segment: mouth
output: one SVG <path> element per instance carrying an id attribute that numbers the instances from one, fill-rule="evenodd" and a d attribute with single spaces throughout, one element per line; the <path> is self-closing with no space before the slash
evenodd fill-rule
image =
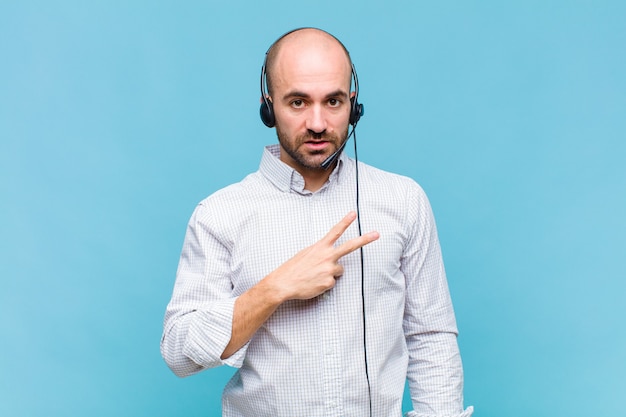
<path id="1" fill-rule="evenodd" d="M 326 149 L 329 145 L 330 147 L 330 142 L 325 140 L 311 140 L 304 142 L 304 144 L 308 149 L 315 151 L 320 151 Z"/>

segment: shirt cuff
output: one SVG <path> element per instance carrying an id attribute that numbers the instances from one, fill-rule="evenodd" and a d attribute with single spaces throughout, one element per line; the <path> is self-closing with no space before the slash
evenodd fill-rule
<path id="1" fill-rule="evenodd" d="M 232 325 L 234 305 L 236 298 L 231 298 L 214 304 L 210 310 L 196 312 L 197 316 L 190 324 L 189 333 L 183 352 L 188 357 L 199 365 L 205 368 L 213 367 L 225 364 L 234 367 L 239 368 L 243 363 L 248 344 L 248 342 L 241 348 L 227 359 L 223 360 L 220 357 L 230 340 L 232 333 Z"/>
<path id="2" fill-rule="evenodd" d="M 428 414 L 418 413 L 414 411 L 410 411 L 404 414 L 404 417 L 469 417 L 472 415 L 473 411 L 473 407 L 471 406 L 464 411 L 460 414 L 450 415 L 440 415 Z"/>

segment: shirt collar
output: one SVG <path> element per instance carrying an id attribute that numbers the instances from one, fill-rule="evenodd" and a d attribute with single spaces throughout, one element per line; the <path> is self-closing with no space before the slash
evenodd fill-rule
<path id="1" fill-rule="evenodd" d="M 284 192 L 294 191 L 300 194 L 311 194 L 311 192 L 304 189 L 305 182 L 301 174 L 280 160 L 280 147 L 277 143 L 265 147 L 262 157 L 259 170 L 262 174 L 280 190 Z M 320 190 L 335 182 L 339 182 L 344 175 L 341 174 L 345 171 L 344 166 L 348 159 L 347 155 L 343 152 L 341 152 L 336 166 L 330 176 L 328 181 Z"/>

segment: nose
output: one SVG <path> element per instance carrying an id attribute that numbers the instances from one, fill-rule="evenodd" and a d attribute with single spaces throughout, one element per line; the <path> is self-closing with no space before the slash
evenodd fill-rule
<path id="1" fill-rule="evenodd" d="M 310 131 L 316 133 L 323 133 L 327 128 L 327 122 L 321 105 L 312 106 L 309 112 L 306 123 L 306 128 Z"/>

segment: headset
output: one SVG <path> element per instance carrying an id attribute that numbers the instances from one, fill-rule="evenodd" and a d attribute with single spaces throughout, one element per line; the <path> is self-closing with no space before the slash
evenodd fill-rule
<path id="1" fill-rule="evenodd" d="M 337 160 L 351 136 L 354 136 L 355 175 L 356 183 L 356 205 L 358 233 L 362 237 L 361 220 L 359 198 L 359 179 L 357 146 L 355 129 L 358 122 L 364 113 L 364 108 L 362 104 L 358 102 L 359 88 L 358 78 L 354 65 L 351 60 L 349 52 L 342 42 L 333 35 L 320 29 L 308 27 L 302 27 L 290 31 L 284 34 L 275 41 L 267 50 L 265 56 L 261 71 L 261 88 L 262 102 L 260 106 L 260 116 L 262 121 L 267 127 L 271 128 L 275 126 L 276 121 L 272 103 L 269 99 L 269 95 L 267 89 L 267 62 L 268 56 L 273 47 L 284 38 L 290 34 L 303 29 L 314 29 L 319 30 L 327 34 L 333 38 L 340 44 L 350 60 L 351 70 L 351 84 L 354 83 L 354 96 L 350 98 L 351 106 L 350 110 L 349 123 L 352 127 L 352 130 L 344 142 L 337 150 L 321 163 L 321 168 L 327 169 Z M 364 265 L 363 246 L 360 250 L 361 284 L 362 313 L 363 333 L 363 342 L 365 373 L 368 391 L 369 409 L 369 416 L 372 417 L 372 399 L 367 350 L 367 339 L 365 305 L 364 278 Z"/>
<path id="2" fill-rule="evenodd" d="M 261 119 L 266 126 L 270 128 L 274 127 L 276 122 L 273 108 L 273 104 L 269 99 L 269 95 L 267 91 L 267 61 L 269 53 L 274 47 L 278 43 L 284 38 L 289 35 L 300 30 L 307 29 L 312 29 L 321 30 L 316 28 L 302 27 L 290 31 L 284 34 L 275 41 L 267 50 L 261 71 L 261 77 L 260 81 L 262 101 L 260 108 L 260 115 Z M 349 120 L 350 125 L 354 128 L 364 113 L 364 106 L 358 102 L 359 87 L 357 74 L 354 66 L 351 61 L 349 53 L 343 44 L 335 37 L 327 32 L 323 31 L 334 38 L 342 47 L 350 59 L 351 69 L 351 83 L 354 82 L 355 96 L 350 98 L 351 106 Z"/>

